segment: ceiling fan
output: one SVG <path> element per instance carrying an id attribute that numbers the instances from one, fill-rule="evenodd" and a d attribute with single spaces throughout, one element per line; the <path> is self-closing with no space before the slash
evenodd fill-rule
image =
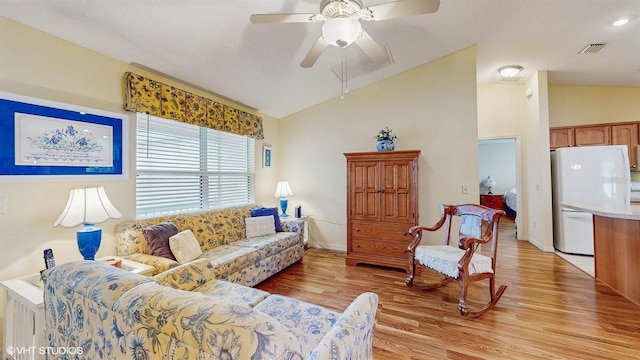
<path id="1" fill-rule="evenodd" d="M 378 44 L 361 26 L 360 21 L 375 21 L 386 20 L 408 16 L 432 13 L 437 11 L 441 0 L 402 0 L 368 7 L 364 7 L 361 0 L 322 0 L 320 4 L 320 14 L 251 14 L 250 21 L 255 24 L 274 23 L 313 23 L 324 22 L 322 29 L 322 35 L 311 48 L 300 65 L 305 68 L 311 67 L 329 45 L 345 48 L 355 42 L 375 63 L 383 63 L 388 61 L 388 55 L 385 49 Z"/>

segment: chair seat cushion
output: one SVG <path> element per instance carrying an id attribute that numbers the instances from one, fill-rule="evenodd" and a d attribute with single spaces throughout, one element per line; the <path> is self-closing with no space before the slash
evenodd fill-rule
<path id="1" fill-rule="evenodd" d="M 459 275 L 458 268 L 458 263 L 466 251 L 457 247 L 442 245 L 419 245 L 415 251 L 415 258 L 422 265 L 447 276 L 452 278 L 457 279 Z M 484 273 L 493 273 L 491 258 L 481 254 L 475 253 L 469 265 L 469 274 Z"/>

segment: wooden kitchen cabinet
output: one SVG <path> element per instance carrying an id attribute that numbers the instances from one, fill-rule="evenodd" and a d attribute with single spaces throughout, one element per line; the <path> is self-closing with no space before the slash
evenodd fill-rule
<path id="1" fill-rule="evenodd" d="M 553 150 L 561 147 L 574 146 L 605 145 L 627 145 L 630 165 L 630 170 L 639 170 L 638 163 L 637 149 L 640 144 L 640 122 L 626 122 L 624 123 L 606 123 L 600 124 L 569 127 L 549 128 L 550 140 L 550 149 Z"/>
<path id="2" fill-rule="evenodd" d="M 630 165 L 631 170 L 635 170 L 638 169 L 637 147 L 639 143 L 638 124 L 623 124 L 619 125 L 611 125 L 611 145 L 627 145 Z"/>
<path id="3" fill-rule="evenodd" d="M 407 230 L 418 224 L 418 164 L 419 150 L 402 151 L 353 153 L 344 154 L 347 160 L 347 250 L 346 265 L 355 265 L 362 263 L 398 268 L 408 271 L 408 259 L 404 251 L 411 240 Z"/>
<path id="4" fill-rule="evenodd" d="M 575 145 L 574 136 L 574 128 L 551 128 L 550 131 L 550 148 L 554 149 L 562 147 L 569 147 Z"/>
<path id="5" fill-rule="evenodd" d="M 588 127 L 578 127 L 574 128 L 575 138 L 575 145 L 578 146 L 605 145 L 611 144 L 611 126 L 590 126 Z"/>

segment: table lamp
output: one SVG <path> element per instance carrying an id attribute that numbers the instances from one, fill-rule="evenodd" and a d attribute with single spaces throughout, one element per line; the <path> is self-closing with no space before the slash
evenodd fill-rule
<path id="1" fill-rule="evenodd" d="M 282 213 L 278 216 L 283 217 L 289 217 L 286 213 L 288 202 L 287 197 L 294 195 L 287 181 L 279 181 L 275 192 L 273 197 L 280 197 L 280 205 Z"/>
<path id="2" fill-rule="evenodd" d="M 488 190 L 487 194 L 492 194 L 491 190 L 491 186 L 492 187 L 496 186 L 496 182 L 490 177 L 492 176 L 488 176 L 482 183 L 483 186 L 488 188 Z"/>
<path id="3" fill-rule="evenodd" d="M 85 260 L 94 260 L 100 245 L 102 232 L 101 228 L 95 226 L 95 224 L 104 222 L 112 218 L 120 218 L 121 214 L 109 200 L 103 187 L 89 187 L 85 188 L 77 188 L 71 189 L 68 201 L 65 208 L 60 216 L 54 224 L 54 227 L 60 226 L 69 228 L 84 224 L 84 227 L 77 231 L 77 240 L 79 251 Z"/>

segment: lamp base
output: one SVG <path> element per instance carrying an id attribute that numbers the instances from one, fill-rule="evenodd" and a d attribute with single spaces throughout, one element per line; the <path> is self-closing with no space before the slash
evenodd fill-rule
<path id="1" fill-rule="evenodd" d="M 282 212 L 279 216 L 280 217 L 287 217 L 290 216 L 286 214 L 286 212 L 288 205 L 288 200 L 285 198 L 281 198 L 280 201 L 280 205 Z"/>
<path id="2" fill-rule="evenodd" d="M 95 255 L 99 248 L 101 242 L 101 238 L 102 230 L 93 224 L 86 224 L 83 228 L 77 231 L 77 242 L 79 251 L 85 260 L 95 260 Z"/>

